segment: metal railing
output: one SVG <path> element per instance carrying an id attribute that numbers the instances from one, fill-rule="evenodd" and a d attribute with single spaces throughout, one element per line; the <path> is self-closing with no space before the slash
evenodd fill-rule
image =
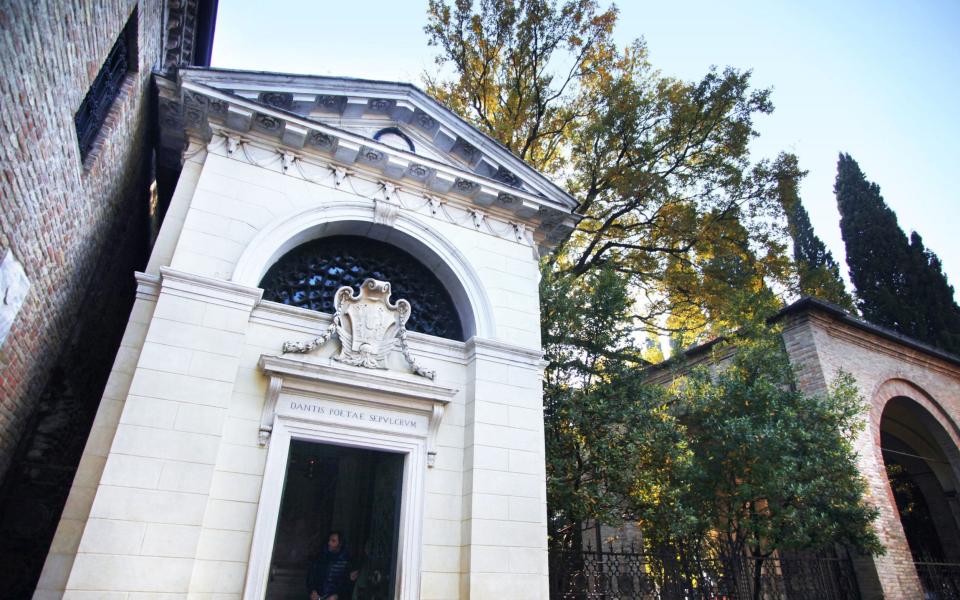
<path id="1" fill-rule="evenodd" d="M 759 559 L 745 556 L 728 559 L 684 559 L 676 555 L 638 552 L 631 548 L 611 548 L 598 551 L 590 549 L 583 551 L 550 551 L 550 586 L 552 600 L 853 600 L 858 600 L 860 596 L 852 563 L 848 558 L 796 555 Z"/>
<path id="2" fill-rule="evenodd" d="M 925 600 L 960 600 L 960 564 L 956 563 L 941 562 L 933 560 L 921 559 L 914 563 L 925 594 Z"/>

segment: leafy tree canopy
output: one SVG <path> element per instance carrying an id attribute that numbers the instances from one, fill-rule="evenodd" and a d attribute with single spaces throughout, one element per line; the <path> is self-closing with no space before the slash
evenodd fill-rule
<path id="1" fill-rule="evenodd" d="M 611 36 L 617 13 L 615 7 L 601 12 L 593 0 L 570 0 L 562 3 L 542 1 L 481 0 L 478 12 L 470 0 L 429 0 L 427 33 L 431 44 L 438 47 L 437 63 L 452 66 L 455 75 L 447 80 L 436 75 L 426 75 L 428 92 L 490 136 L 502 143 L 516 155 L 542 171 L 555 173 L 568 164 L 566 144 L 577 119 L 583 117 L 582 95 L 583 81 L 594 77 L 616 57 Z"/>
<path id="2" fill-rule="evenodd" d="M 769 162 L 751 163 L 747 147 L 755 132 L 752 119 L 773 110 L 768 91 L 750 89 L 750 73 L 733 69 L 709 71 L 700 81 L 686 82 L 662 75 L 650 66 L 642 39 L 625 48 L 616 48 L 611 39 L 617 10 L 602 10 L 590 0 L 484 0 L 480 2 L 430 0 L 426 33 L 438 52 L 439 73 L 427 76 L 428 91 L 535 167 L 563 178 L 569 190 L 580 200 L 579 212 L 585 216 L 574 236 L 548 260 L 556 281 L 581 277 L 608 264 L 626 276 L 636 301 L 629 309 L 633 327 L 656 332 L 679 331 L 689 343 L 736 327 L 744 295 L 756 294 L 746 304 L 776 307 L 781 302 L 767 285 L 785 289 L 790 273 L 786 231 L 776 193 L 776 177 Z M 718 253 L 730 249 L 746 261 L 736 267 Z M 722 291 L 724 286 L 742 291 L 734 298 Z M 737 282 L 716 281 L 731 275 Z"/>
<path id="3" fill-rule="evenodd" d="M 578 385 L 559 385 L 547 394 L 548 503 L 554 543 L 578 547 L 584 523 L 596 519 L 612 525 L 626 520 L 637 523 L 648 548 L 692 561 L 749 555 L 764 560 L 776 551 L 828 549 L 839 543 L 861 553 L 883 552 L 872 526 L 877 510 L 863 500 L 867 484 L 858 473 L 854 442 L 864 426 L 864 404 L 850 375 L 840 374 L 826 393 L 815 396 L 798 391 L 792 368 L 777 331 L 762 331 L 736 338 L 731 357 L 728 346 L 716 346 L 712 369 L 679 367 L 680 376 L 668 387 L 647 384 L 646 375 L 627 363 L 609 362 L 603 372 Z"/>
<path id="4" fill-rule="evenodd" d="M 751 161 L 748 150 L 756 117 L 773 111 L 769 91 L 750 88 L 750 71 L 711 69 L 697 82 L 663 76 L 650 65 L 642 39 L 622 49 L 611 41 L 617 13 L 588 0 L 429 0 L 426 31 L 437 52 L 438 72 L 427 76 L 428 92 L 533 166 L 562 179 L 584 215 L 575 234 L 541 264 L 542 335 L 547 361 L 544 396 L 549 522 L 553 543 L 575 547 L 588 520 L 615 523 L 625 518 L 641 523 L 648 540 L 674 549 L 695 544 L 697 553 L 735 546 L 764 556 L 775 548 L 809 547 L 843 541 L 868 550 L 877 548 L 867 526 L 873 514 L 863 505 L 850 444 L 858 404 L 847 381 L 820 399 L 797 393 L 782 349 L 770 340 L 745 348 L 729 370 L 714 378 L 698 370 L 673 390 L 645 384 L 641 366 L 659 353 L 659 336 L 668 333 L 675 348 L 739 330 L 759 330 L 795 284 L 784 205 L 802 173 L 786 161 Z M 830 266 L 814 243 L 803 251 Z M 639 331 L 654 343 L 637 349 Z M 724 542 L 712 548 L 700 547 L 712 539 Z"/>
<path id="5" fill-rule="evenodd" d="M 775 550 L 826 548 L 837 542 L 865 553 L 883 551 L 871 526 L 877 511 L 863 500 L 866 484 L 859 474 L 853 444 L 864 425 L 864 405 L 851 376 L 841 373 L 825 395 L 811 396 L 798 391 L 790 363 L 777 332 L 767 333 L 737 339 L 734 357 L 714 373 L 704 368 L 696 369 L 674 386 L 675 410 L 690 433 L 692 458 L 682 479 L 690 484 L 684 500 L 695 508 L 692 516 L 676 520 L 692 524 L 692 531 L 679 533 L 678 540 L 685 545 L 684 534 L 693 533 L 693 540 L 709 539 L 712 531 L 721 553 L 767 557 Z M 658 533 L 654 522 L 645 534 L 660 537 L 664 543 L 677 543 Z"/>

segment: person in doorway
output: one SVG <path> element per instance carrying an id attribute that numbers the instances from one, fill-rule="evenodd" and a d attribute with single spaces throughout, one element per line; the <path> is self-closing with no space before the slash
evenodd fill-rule
<path id="1" fill-rule="evenodd" d="M 357 576 L 356 571 L 350 572 L 351 561 L 341 532 L 335 530 L 328 534 L 327 543 L 320 557 L 311 563 L 307 575 L 307 586 L 310 600 L 350 600 L 353 584 Z"/>

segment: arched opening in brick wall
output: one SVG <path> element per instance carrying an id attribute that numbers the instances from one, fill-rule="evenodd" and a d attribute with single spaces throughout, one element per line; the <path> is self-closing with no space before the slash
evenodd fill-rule
<path id="1" fill-rule="evenodd" d="M 960 505 L 957 500 L 960 489 L 960 451 L 942 424 L 922 405 L 909 397 L 898 396 L 889 400 L 884 407 L 880 424 L 880 442 L 888 479 L 906 539 L 915 560 L 960 563 Z"/>

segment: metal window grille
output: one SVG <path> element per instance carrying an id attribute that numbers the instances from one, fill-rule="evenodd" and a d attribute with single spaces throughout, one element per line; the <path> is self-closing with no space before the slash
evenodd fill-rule
<path id="1" fill-rule="evenodd" d="M 120 34 L 84 99 L 74 118 L 80 152 L 81 160 L 84 160 L 90 151 L 112 105 L 119 92 L 129 67 L 129 46 L 128 41 L 130 27 L 136 22 L 136 12 L 130 22 Z"/>
<path id="2" fill-rule="evenodd" d="M 407 299 L 413 309 L 406 329 L 440 337 L 463 341 L 462 325 L 452 299 L 436 275 L 414 257 L 391 245 L 371 239 L 354 236 L 333 236 L 308 242 L 290 251 L 268 270 L 260 284 L 264 291 L 264 299 L 327 313 L 334 313 L 333 301 L 336 290 L 342 286 L 350 286 L 357 290 L 364 279 L 370 277 L 391 283 L 392 300 Z"/>

